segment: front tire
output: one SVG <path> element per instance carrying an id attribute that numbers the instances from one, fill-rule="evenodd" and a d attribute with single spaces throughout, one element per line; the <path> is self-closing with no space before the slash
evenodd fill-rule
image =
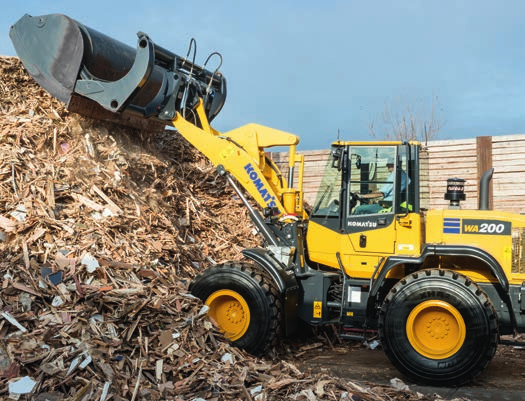
<path id="1" fill-rule="evenodd" d="M 227 338 L 231 340 L 233 345 L 257 356 L 265 354 L 276 344 L 281 332 L 282 309 L 280 295 L 275 283 L 266 271 L 258 265 L 239 262 L 230 262 L 214 266 L 206 270 L 191 283 L 189 288 L 192 294 L 201 299 L 210 308 L 208 314 L 218 325 Z"/>
<path id="2" fill-rule="evenodd" d="M 395 367 L 410 380 L 420 384 L 451 387 L 461 385 L 473 379 L 487 366 L 495 353 L 499 337 L 496 313 L 491 301 L 481 288 L 465 276 L 448 270 L 434 269 L 417 272 L 404 278 L 394 286 L 384 301 L 379 317 L 379 332 L 383 348 L 387 356 Z"/>

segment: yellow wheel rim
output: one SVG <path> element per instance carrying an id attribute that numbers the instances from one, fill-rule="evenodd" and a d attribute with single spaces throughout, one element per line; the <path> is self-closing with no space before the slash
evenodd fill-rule
<path id="1" fill-rule="evenodd" d="M 250 321 L 250 313 L 249 308 L 244 298 L 236 292 L 231 290 L 219 290 L 209 296 L 205 303 L 210 307 L 208 314 L 218 325 L 224 333 L 227 338 L 234 341 L 242 337 L 247 331 Z"/>
<path id="2" fill-rule="evenodd" d="M 461 315 L 456 308 L 446 302 L 437 300 L 430 300 L 422 303 L 413 309 L 408 318 L 406 325 L 406 329 L 409 341 L 412 346 L 417 352 L 426 357 L 434 359 L 444 359 L 453 355 L 459 350 L 465 341 L 466 333 L 466 328 L 465 323 Z"/>

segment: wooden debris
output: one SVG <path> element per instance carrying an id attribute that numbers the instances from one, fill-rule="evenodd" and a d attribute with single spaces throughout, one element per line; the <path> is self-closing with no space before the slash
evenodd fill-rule
<path id="1" fill-rule="evenodd" d="M 18 58 L 0 58 L 0 268 L 3 280 L 0 295 L 0 398 L 11 396 L 9 387 L 28 391 L 34 399 L 107 400 L 272 400 L 277 399 L 362 400 L 423 399 L 405 390 L 397 397 L 391 389 L 346 382 L 337 378 L 303 373 L 290 362 L 259 360 L 231 346 L 207 318 L 201 302 L 186 293 L 189 280 L 216 260 L 241 259 L 241 249 L 257 244 L 247 213 L 226 183 L 197 151 L 172 130 L 152 133 L 89 120 L 67 112 L 62 104 L 49 96 L 25 74 Z"/>

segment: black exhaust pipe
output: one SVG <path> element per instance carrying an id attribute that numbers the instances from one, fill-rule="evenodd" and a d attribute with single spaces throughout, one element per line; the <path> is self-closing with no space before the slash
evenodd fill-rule
<path id="1" fill-rule="evenodd" d="M 491 168 L 484 173 L 480 180 L 479 205 L 479 210 L 490 210 L 489 205 L 489 185 L 493 175 L 494 169 L 495 168 Z"/>

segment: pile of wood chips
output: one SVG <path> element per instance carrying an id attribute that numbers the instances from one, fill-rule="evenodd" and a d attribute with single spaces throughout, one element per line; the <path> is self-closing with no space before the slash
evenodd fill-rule
<path id="1" fill-rule="evenodd" d="M 299 371 L 292 363 L 277 359 L 271 361 L 258 359 L 230 346 L 206 316 L 206 306 L 186 292 L 189 279 L 216 261 L 240 259 L 243 247 L 256 246 L 259 240 L 240 201 L 208 162 L 172 129 L 157 133 L 134 130 L 69 114 L 61 103 L 52 98 L 27 75 L 17 58 L 0 57 L 0 265 L 2 285 L 0 292 L 0 399 L 69 400 L 340 400 L 431 399 L 408 391 L 397 391 L 392 388 L 352 382 L 320 374 L 313 375 Z"/>

